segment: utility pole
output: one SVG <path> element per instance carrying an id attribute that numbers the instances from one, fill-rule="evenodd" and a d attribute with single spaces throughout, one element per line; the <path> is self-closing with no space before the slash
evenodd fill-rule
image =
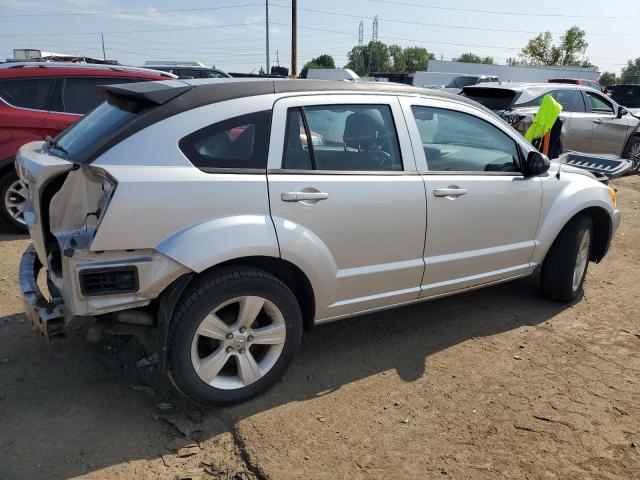
<path id="1" fill-rule="evenodd" d="M 297 0 L 292 0 L 292 7 L 291 40 L 291 70 L 290 74 L 291 78 L 297 78 Z"/>
<path id="2" fill-rule="evenodd" d="M 103 55 L 103 60 L 107 61 L 106 60 L 105 48 L 104 43 L 104 37 L 102 33 L 101 34 L 102 49 Z"/>
<path id="3" fill-rule="evenodd" d="M 269 4 L 268 0 L 265 0 L 266 14 L 266 73 L 270 75 L 270 70 L 269 39 Z"/>
<path id="4" fill-rule="evenodd" d="M 358 46 L 363 46 L 363 42 L 364 24 L 362 19 L 359 24 L 358 41 Z"/>

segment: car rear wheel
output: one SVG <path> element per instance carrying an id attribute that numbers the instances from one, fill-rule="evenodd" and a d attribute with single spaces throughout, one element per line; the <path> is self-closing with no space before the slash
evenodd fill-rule
<path id="1" fill-rule="evenodd" d="M 559 234 L 543 262 L 541 280 L 542 291 L 549 299 L 567 303 L 571 302 L 577 299 L 581 293 L 591 254 L 593 239 L 593 221 L 589 216 L 583 215 L 570 221 Z"/>
<path id="2" fill-rule="evenodd" d="M 0 178 L 0 198 L 2 202 L 0 206 L 0 221 L 4 231 L 8 228 L 26 233 L 28 231 L 24 218 L 24 209 L 26 205 L 28 194 L 27 186 L 21 181 L 12 169 Z"/>
<path id="3" fill-rule="evenodd" d="M 627 174 L 637 174 L 640 169 L 640 136 L 636 135 L 631 140 L 627 148 L 626 154 L 624 156 L 628 159 L 632 161 L 632 167 L 628 170 Z"/>
<path id="4" fill-rule="evenodd" d="M 291 290 L 274 276 L 264 271 L 248 267 L 233 267 L 215 271 L 198 281 L 187 290 L 177 308 L 169 330 L 169 374 L 176 387 L 185 395 L 194 400 L 215 405 L 227 405 L 245 401 L 263 392 L 280 379 L 291 362 L 301 343 L 302 331 L 302 318 L 300 308 Z"/>

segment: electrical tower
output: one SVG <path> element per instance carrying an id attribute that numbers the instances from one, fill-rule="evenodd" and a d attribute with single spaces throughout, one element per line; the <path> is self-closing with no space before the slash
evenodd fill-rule
<path id="1" fill-rule="evenodd" d="M 363 46 L 364 26 L 362 19 L 359 24 L 358 42 L 358 46 Z"/>
<path id="2" fill-rule="evenodd" d="M 372 40 L 373 42 L 377 42 L 378 40 L 378 17 L 379 16 L 375 15 L 373 20 L 372 35 Z"/>

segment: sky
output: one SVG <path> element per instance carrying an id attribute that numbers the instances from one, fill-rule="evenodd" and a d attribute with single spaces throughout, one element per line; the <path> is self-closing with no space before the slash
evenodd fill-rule
<path id="1" fill-rule="evenodd" d="M 378 39 L 389 44 L 423 47 L 446 60 L 466 52 L 493 57 L 498 64 L 517 55 L 530 38 L 545 30 L 551 31 L 556 42 L 569 27 L 576 25 L 585 30 L 588 47 L 584 56 L 603 71 L 619 72 L 628 59 L 640 57 L 640 0 L 527 0 L 446 0 L 298 0 L 298 72 L 309 59 L 324 53 L 332 55 L 338 67 L 346 64 L 348 51 L 357 44 L 359 23 L 363 22 L 365 43 L 371 40 L 373 17 L 378 15 Z M 232 72 L 255 72 L 266 63 L 265 32 L 265 0 L 148 0 L 0 0 L 0 59 L 11 58 L 13 48 L 37 48 L 48 51 L 102 57 L 101 32 L 104 36 L 106 57 L 130 65 L 141 65 L 148 60 L 181 60 L 198 61 Z M 269 0 L 270 64 L 290 67 L 291 21 L 291 0 Z"/>

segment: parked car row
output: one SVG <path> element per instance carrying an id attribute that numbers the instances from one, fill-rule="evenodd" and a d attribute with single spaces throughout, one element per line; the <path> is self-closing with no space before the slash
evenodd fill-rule
<path id="1" fill-rule="evenodd" d="M 551 163 L 505 122 L 477 103 L 459 95 L 393 84 L 313 81 L 244 81 L 232 79 L 121 84 L 104 87 L 109 99 L 55 139 L 28 143 L 20 148 L 16 166 L 31 198 L 25 216 L 33 243 L 20 263 L 20 281 L 27 313 L 35 328 L 48 338 L 61 334 L 70 316 L 82 315 L 157 328 L 159 364 L 182 393 L 197 401 L 221 405 L 242 402 L 265 391 L 282 376 L 298 350 L 305 327 L 396 306 L 437 298 L 539 273 L 543 293 L 551 299 L 568 303 L 579 298 L 589 262 L 603 260 L 620 222 L 615 193 L 584 170 Z M 43 265 L 46 269 L 51 302 L 41 293 L 36 280 Z"/>
<path id="2" fill-rule="evenodd" d="M 631 173 L 637 173 L 640 166 L 636 154 L 640 149 L 640 119 L 606 95 L 588 86 L 558 83 L 526 84 L 511 83 L 497 84 L 487 83 L 464 88 L 462 95 L 478 102 L 497 113 L 522 133 L 527 130 L 544 96 L 549 94 L 562 105 L 562 141 L 564 149 L 599 154 L 611 154 L 632 160 Z"/>

